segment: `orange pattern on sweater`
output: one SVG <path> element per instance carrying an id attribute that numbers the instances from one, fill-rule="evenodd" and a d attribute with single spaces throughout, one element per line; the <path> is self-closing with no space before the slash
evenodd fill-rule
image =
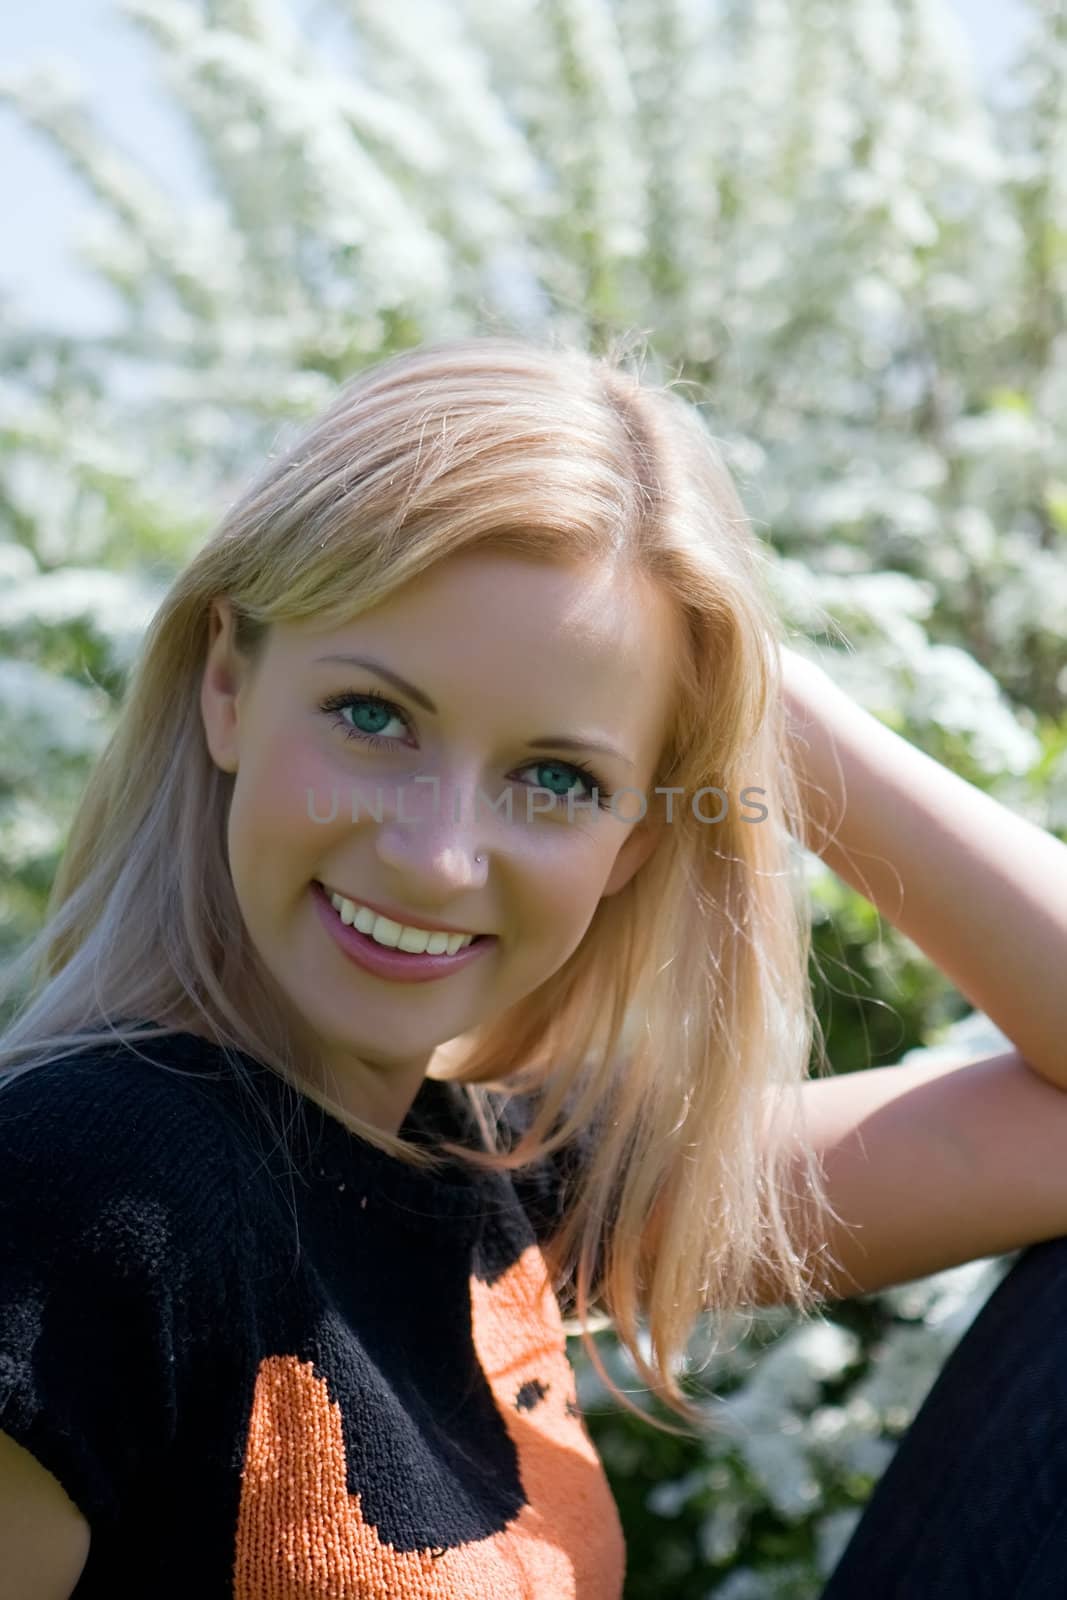
<path id="1" fill-rule="evenodd" d="M 401 1552 L 382 1540 L 362 1515 L 360 1493 L 349 1493 L 341 1413 L 312 1364 L 284 1354 L 263 1359 L 258 1369 L 245 1451 L 234 1570 L 234 1600 L 543 1600 L 619 1600 L 626 1553 L 616 1505 L 579 1411 L 560 1312 L 540 1249 L 534 1244 L 492 1285 L 470 1278 L 472 1332 L 476 1355 L 515 1449 L 526 1502 L 519 1515 L 490 1537 L 448 1549 Z"/>

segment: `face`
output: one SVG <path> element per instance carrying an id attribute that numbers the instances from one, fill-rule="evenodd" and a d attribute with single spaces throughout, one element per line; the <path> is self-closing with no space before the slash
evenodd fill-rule
<path id="1" fill-rule="evenodd" d="M 395 1133 L 437 1049 L 511 1006 L 559 970 L 580 943 L 602 898 L 620 890 L 654 848 L 660 804 L 652 789 L 670 709 L 677 634 L 668 602 L 643 580 L 598 566 L 559 567 L 492 553 L 452 556 L 346 626 L 326 630 L 309 622 L 273 626 L 254 670 L 235 652 L 229 604 L 215 600 L 202 691 L 204 728 L 213 761 L 235 777 L 228 827 L 229 860 L 237 899 L 252 942 L 300 1035 L 313 1040 L 331 1075 L 331 1089 L 355 1115 Z M 344 928 L 319 885 L 412 929 L 446 927 L 486 936 L 431 981 L 413 981 L 396 951 L 389 976 L 352 958 L 357 929 Z M 644 825 L 638 794 L 610 795 L 628 787 L 649 799 Z"/>

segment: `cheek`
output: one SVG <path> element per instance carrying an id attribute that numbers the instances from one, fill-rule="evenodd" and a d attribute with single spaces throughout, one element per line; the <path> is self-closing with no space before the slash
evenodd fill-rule
<path id="1" fill-rule="evenodd" d="M 600 847 L 584 840 L 585 848 L 552 852 L 552 861 L 545 860 L 529 876 L 529 922 L 538 930 L 541 940 L 555 952 L 565 949 L 564 960 L 578 946 L 597 910 L 615 853 L 610 846 Z"/>
<path id="2" fill-rule="evenodd" d="M 523 865 L 535 894 L 539 891 L 546 906 L 557 905 L 570 921 L 586 907 L 590 917 L 605 888 L 625 836 L 609 819 L 599 819 L 593 828 L 581 821 L 570 823 L 561 818 L 554 822 L 516 828 Z"/>
<path id="3" fill-rule="evenodd" d="M 344 827 L 346 796 L 320 745 L 312 737 L 299 737 L 276 730 L 257 740 L 248 755 L 242 752 L 230 814 L 231 857 L 248 865 L 257 874 L 271 874 L 272 862 L 280 867 L 296 848 L 315 847 L 329 835 L 331 827 Z"/>

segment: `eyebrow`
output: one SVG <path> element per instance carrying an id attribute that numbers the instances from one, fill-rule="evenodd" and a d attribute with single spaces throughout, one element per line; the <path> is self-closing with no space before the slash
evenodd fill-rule
<path id="1" fill-rule="evenodd" d="M 316 658 L 316 663 L 343 664 L 359 666 L 371 671 L 388 681 L 431 714 L 438 715 L 438 708 L 429 696 L 399 674 L 373 658 L 349 654 L 332 654 Z M 613 746 L 601 742 L 562 735 L 542 737 L 527 741 L 528 748 L 535 749 L 562 748 L 575 751 L 592 750 L 614 757 L 633 769 L 634 763 Z"/>

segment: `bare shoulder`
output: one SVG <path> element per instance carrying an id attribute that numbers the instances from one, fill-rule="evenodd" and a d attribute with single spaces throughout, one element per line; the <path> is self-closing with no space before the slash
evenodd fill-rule
<path id="1" fill-rule="evenodd" d="M 90 1526 L 57 1479 L 15 1440 L 0 1430 L 0 1600 L 68 1600 L 86 1564 L 90 1543 Z"/>

